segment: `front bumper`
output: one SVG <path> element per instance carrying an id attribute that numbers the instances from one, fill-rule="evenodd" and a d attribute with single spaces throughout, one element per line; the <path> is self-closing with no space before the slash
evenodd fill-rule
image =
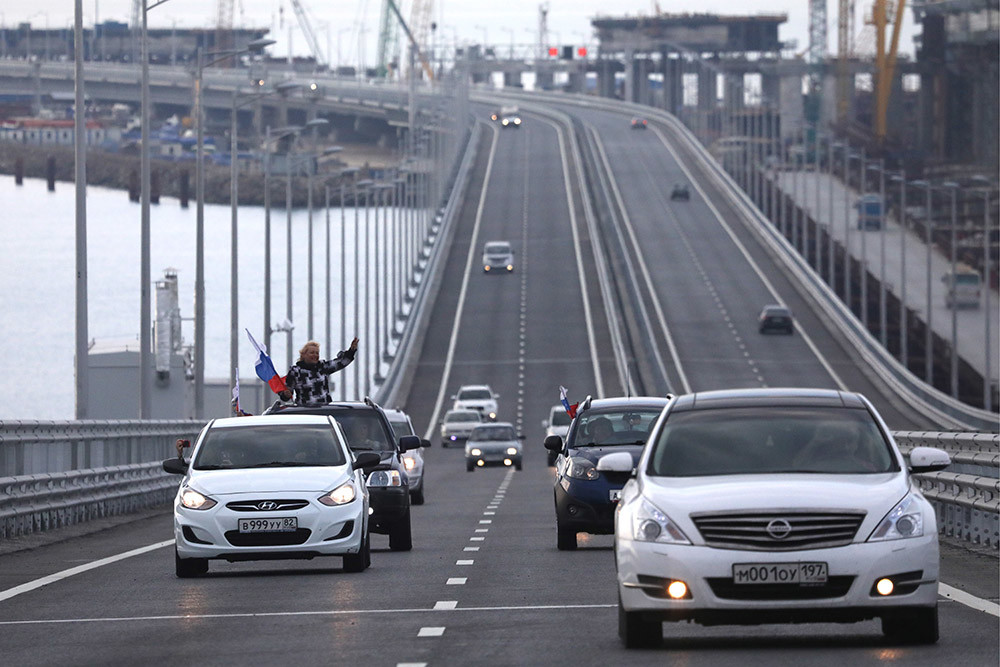
<path id="1" fill-rule="evenodd" d="M 692 620 L 704 624 L 730 623 L 753 624 L 776 622 L 852 622 L 876 617 L 903 607 L 933 607 L 937 601 L 939 562 L 937 535 L 931 534 L 917 538 L 881 543 L 852 544 L 842 547 L 786 552 L 770 552 L 719 549 L 702 546 L 660 544 L 616 538 L 616 549 L 619 589 L 623 610 L 655 612 L 664 620 Z M 793 584 L 757 585 L 734 585 L 732 577 L 733 564 L 746 563 L 793 563 L 797 562 L 824 562 L 828 564 L 828 584 L 812 586 Z M 690 599 L 672 600 L 658 587 L 677 579 L 688 585 Z M 881 596 L 873 592 L 874 582 L 883 577 L 893 577 L 904 574 L 893 595 Z"/>
<path id="2" fill-rule="evenodd" d="M 566 483 L 565 487 L 561 484 L 555 485 L 555 499 L 556 511 L 560 525 L 581 532 L 601 535 L 614 533 L 614 513 L 617 502 L 610 501 L 610 490 L 615 489 L 620 491 L 621 486 L 610 486 L 602 480 L 574 480 L 563 478 Z"/>
<path id="3" fill-rule="evenodd" d="M 361 495 L 346 506 L 328 507 L 311 498 L 302 509 L 267 512 L 237 512 L 226 507 L 227 502 L 259 498 L 260 494 L 241 494 L 226 497 L 210 510 L 189 510 L 174 500 L 174 528 L 177 551 L 181 558 L 225 559 L 229 561 L 333 556 L 356 553 L 360 550 L 365 529 L 366 507 Z M 296 517 L 298 528 L 294 533 L 262 533 L 240 534 L 238 530 L 238 519 L 258 519 Z"/>
<path id="4" fill-rule="evenodd" d="M 522 461 L 522 453 L 520 450 L 515 454 L 511 454 L 507 453 L 506 448 L 484 448 L 480 447 L 481 454 L 477 455 L 473 455 L 467 448 L 466 453 L 466 460 L 471 462 L 478 467 L 480 466 L 479 461 L 483 461 L 482 466 L 508 465 L 520 465 Z M 509 460 L 510 464 L 504 462 Z"/>
<path id="5" fill-rule="evenodd" d="M 409 489 L 406 485 L 398 487 L 369 487 L 369 499 L 372 511 L 369 522 L 369 531 L 386 535 L 394 525 L 408 515 L 410 506 L 409 497 Z"/>

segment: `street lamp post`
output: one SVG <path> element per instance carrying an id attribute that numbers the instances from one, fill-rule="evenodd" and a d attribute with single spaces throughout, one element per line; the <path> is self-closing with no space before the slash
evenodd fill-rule
<path id="1" fill-rule="evenodd" d="M 900 254 L 901 260 L 900 297 L 900 359 L 903 366 L 908 367 L 908 318 L 907 297 L 906 246 L 907 184 L 905 170 L 901 170 L 899 174 L 891 177 L 891 181 L 901 185 L 900 219 Z"/>
<path id="2" fill-rule="evenodd" d="M 82 0 L 74 0 L 74 93 L 75 97 L 74 120 L 75 216 L 75 266 L 76 270 L 75 291 L 75 419 L 86 419 L 89 415 L 89 364 L 87 243 L 86 192 L 86 128 L 85 85 L 83 66 L 83 13 Z M 3 56 L 6 57 L 6 30 L 1 30 L 0 40 L 3 44 Z"/>
<path id="3" fill-rule="evenodd" d="M 321 118 L 315 118 L 306 122 L 305 127 L 312 129 L 312 156 L 307 166 L 307 205 L 308 251 L 307 270 L 308 274 L 307 305 L 307 338 L 313 341 L 314 299 L 314 268 L 313 245 L 313 201 L 312 196 L 313 174 L 315 170 L 315 162 L 317 155 L 317 127 L 328 125 L 328 120 Z"/>
<path id="4" fill-rule="evenodd" d="M 347 299 L 347 272 L 346 251 L 347 243 L 346 210 L 345 204 L 346 198 L 346 187 L 345 176 L 353 176 L 355 181 L 358 168 L 348 168 L 341 171 L 340 192 L 341 232 L 341 279 L 340 283 L 341 293 L 341 341 L 347 341 L 346 317 Z M 341 381 L 341 400 L 347 400 L 346 391 L 346 381 Z"/>
<path id="5" fill-rule="evenodd" d="M 951 393 L 954 398 L 959 398 L 958 383 L 957 319 L 958 304 L 956 296 L 955 281 L 957 258 L 957 200 L 958 184 L 953 182 L 947 182 L 942 185 L 951 190 L 950 215 L 950 239 L 951 283 L 945 287 L 953 292 L 950 299 L 951 309 L 951 340 L 950 367 L 950 381 Z"/>

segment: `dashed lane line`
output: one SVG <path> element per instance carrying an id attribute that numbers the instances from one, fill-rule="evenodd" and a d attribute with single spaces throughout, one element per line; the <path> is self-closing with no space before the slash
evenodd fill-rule
<path id="1" fill-rule="evenodd" d="M 437 610 L 454 610 L 457 606 L 457 601 L 437 601 L 432 609 Z"/>
<path id="2" fill-rule="evenodd" d="M 474 564 L 474 560 L 470 559 L 460 559 L 456 561 L 456 565 L 463 566 L 470 566 Z"/>
<path id="3" fill-rule="evenodd" d="M 447 579 L 446 585 L 465 585 L 467 581 L 467 577 L 452 577 Z"/>
<path id="4" fill-rule="evenodd" d="M 417 637 L 441 637 L 445 633 L 446 627 L 442 626 L 427 626 L 419 628 Z"/>

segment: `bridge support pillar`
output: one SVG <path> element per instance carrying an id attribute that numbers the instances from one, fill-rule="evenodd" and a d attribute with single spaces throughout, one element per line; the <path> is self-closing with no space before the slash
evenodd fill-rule
<path id="1" fill-rule="evenodd" d="M 554 80 L 553 71 L 546 69 L 536 69 L 536 77 L 535 88 L 543 90 L 551 90 L 553 86 Z"/>
<path id="2" fill-rule="evenodd" d="M 613 61 L 603 55 L 599 55 L 597 75 L 597 85 L 598 93 L 601 97 L 610 98 L 614 98 L 617 96 L 615 75 L 614 69 L 612 65 Z"/>
<path id="3" fill-rule="evenodd" d="M 585 72 L 582 68 L 579 70 L 568 72 L 568 81 L 566 85 L 566 92 L 581 93 L 584 91 L 585 81 Z"/>
<path id="4" fill-rule="evenodd" d="M 663 102 L 665 110 L 675 115 L 679 114 L 683 106 L 683 86 L 684 60 L 678 55 L 673 58 L 665 47 L 661 52 L 663 71 Z"/>
<path id="5" fill-rule="evenodd" d="M 503 74 L 504 88 L 523 88 L 521 77 L 521 72 L 516 70 L 506 70 Z"/>

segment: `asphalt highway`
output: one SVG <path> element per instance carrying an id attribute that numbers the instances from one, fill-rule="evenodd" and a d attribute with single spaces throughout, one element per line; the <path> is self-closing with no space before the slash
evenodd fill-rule
<path id="1" fill-rule="evenodd" d="M 618 640 L 612 538 L 584 537 L 575 553 L 556 550 L 551 468 L 546 467 L 542 423 L 564 384 L 574 399 L 623 391 L 613 367 L 606 307 L 593 281 L 593 259 L 576 182 L 575 164 L 554 124 L 526 112 L 522 130 L 502 130 L 490 124 L 479 147 L 469 197 L 464 202 L 414 380 L 402 407 L 433 443 L 425 452 L 426 504 L 412 509 L 413 551 L 389 553 L 387 537 L 373 535 L 372 568 L 360 574 L 344 573 L 340 559 L 211 564 L 208 576 L 180 581 L 173 574 L 171 515 L 165 511 L 91 533 L 0 556 L 0 655 L 6 665 L 113 664 L 620 665 L 821 665 L 902 663 L 909 665 L 997 665 L 998 617 L 976 609 L 974 600 L 941 599 L 941 641 L 931 647 L 901 647 L 885 642 L 876 623 L 706 628 L 689 624 L 667 624 L 661 649 L 625 652 Z M 697 191 L 688 205 L 666 201 L 669 185 L 685 176 L 655 131 L 629 133 L 627 116 L 581 112 L 598 129 L 648 265 L 691 387 L 810 385 L 837 387 L 828 370 L 877 401 L 896 429 L 912 418 L 859 369 L 841 343 L 816 317 L 763 249 L 746 240 L 746 252 L 792 308 L 827 363 L 801 337 L 757 336 L 755 314 L 772 295 Z M 462 450 L 441 448 L 436 425 L 457 387 L 488 382 L 500 396 L 499 419 L 513 422 L 526 439 L 523 471 L 490 468 L 466 473 Z M 996 558 L 944 543 L 942 583 L 996 607 L 998 586 Z M 513 274 L 484 275 L 479 260 L 484 242 L 509 239 L 516 250 Z"/>

